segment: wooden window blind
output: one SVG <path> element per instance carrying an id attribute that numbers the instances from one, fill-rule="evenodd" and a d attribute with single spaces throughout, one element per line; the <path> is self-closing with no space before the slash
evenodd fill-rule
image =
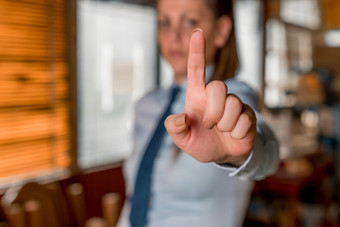
<path id="1" fill-rule="evenodd" d="M 68 38 L 67 31 L 67 0 L 0 0 L 0 180 L 17 177 L 22 175 L 32 177 L 56 170 L 67 169 L 71 163 L 70 146 L 71 129 L 70 124 L 70 106 L 69 75 L 67 42 Z"/>

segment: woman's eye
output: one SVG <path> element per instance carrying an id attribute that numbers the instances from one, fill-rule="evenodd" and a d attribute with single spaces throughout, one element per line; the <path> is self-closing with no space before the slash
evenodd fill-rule
<path id="1" fill-rule="evenodd" d="M 159 28 L 166 28 L 170 27 L 170 22 L 165 20 L 159 20 L 158 23 Z"/>
<path id="2" fill-rule="evenodd" d="M 198 25 L 198 21 L 194 19 L 186 19 L 185 22 L 187 26 L 192 27 L 196 27 Z"/>

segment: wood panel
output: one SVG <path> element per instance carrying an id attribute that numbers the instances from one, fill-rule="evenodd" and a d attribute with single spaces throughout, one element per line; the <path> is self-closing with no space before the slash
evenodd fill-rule
<path id="1" fill-rule="evenodd" d="M 338 0 L 322 0 L 320 1 L 323 13 L 323 27 L 326 29 L 340 29 L 340 1 Z"/>
<path id="2" fill-rule="evenodd" d="M 313 52 L 313 60 L 315 67 L 321 67 L 326 68 L 330 70 L 334 76 L 340 76 L 340 66 L 339 62 L 340 56 L 340 48 L 333 48 L 322 46 L 318 46 L 314 48 Z"/>

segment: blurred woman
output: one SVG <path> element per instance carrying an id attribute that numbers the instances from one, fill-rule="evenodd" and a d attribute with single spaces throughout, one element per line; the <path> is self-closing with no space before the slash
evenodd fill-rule
<path id="1" fill-rule="evenodd" d="M 161 54 L 169 63 L 174 71 L 175 81 L 170 89 L 158 89 L 146 95 L 137 103 L 135 127 L 135 151 L 129 160 L 124 165 L 127 198 L 122 211 L 118 226 L 153 226 L 158 227 L 177 226 L 242 226 L 252 187 L 252 180 L 261 179 L 275 171 L 278 163 L 278 144 L 273 134 L 263 121 L 258 111 L 258 96 L 250 87 L 234 78 L 238 65 L 233 18 L 232 0 L 158 0 L 157 6 L 158 16 L 158 37 Z M 166 116 L 165 125 L 167 132 L 162 136 L 163 123 Z M 175 89 L 180 91 L 174 95 Z"/>

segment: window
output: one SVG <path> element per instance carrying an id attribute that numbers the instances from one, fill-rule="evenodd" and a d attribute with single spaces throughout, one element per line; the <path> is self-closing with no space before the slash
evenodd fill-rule
<path id="1" fill-rule="evenodd" d="M 68 58 L 67 12 L 69 1 L 63 0 L 28 0 L 22 1 L 0 0 L 0 178 L 1 182 L 16 179 L 24 179 L 67 170 L 71 163 L 70 146 L 71 129 L 70 124 L 70 84 Z"/>
<path id="2" fill-rule="evenodd" d="M 245 81 L 251 86 L 259 92 L 263 91 L 262 90 L 262 81 L 261 77 L 262 71 L 262 48 L 263 50 L 262 40 L 263 30 L 261 14 L 262 14 L 262 5 L 261 1 L 257 0 L 245 0 L 240 1 L 235 1 L 235 24 L 236 34 L 238 45 L 238 51 L 240 63 L 240 68 L 237 77 L 240 79 Z"/>
<path id="3" fill-rule="evenodd" d="M 265 74 L 265 83 L 266 83 L 264 100 L 267 107 L 276 107 L 285 106 L 287 101 L 285 95 L 285 85 L 288 80 L 288 71 L 287 54 L 286 35 L 286 31 L 285 26 L 280 20 L 270 19 L 266 24 L 266 37 L 267 41 L 266 46 L 266 52 L 265 59 L 266 63 Z"/>
<path id="4" fill-rule="evenodd" d="M 132 150 L 133 121 L 134 117 L 134 104 L 141 96 L 155 87 L 156 83 L 157 60 L 158 56 L 156 35 L 156 13 L 154 8 L 135 4 L 129 4 L 111 1 L 98 1 L 78 0 L 78 66 L 79 128 L 78 145 L 79 149 L 78 162 L 80 168 L 88 168 L 120 161 L 128 157 Z"/>

